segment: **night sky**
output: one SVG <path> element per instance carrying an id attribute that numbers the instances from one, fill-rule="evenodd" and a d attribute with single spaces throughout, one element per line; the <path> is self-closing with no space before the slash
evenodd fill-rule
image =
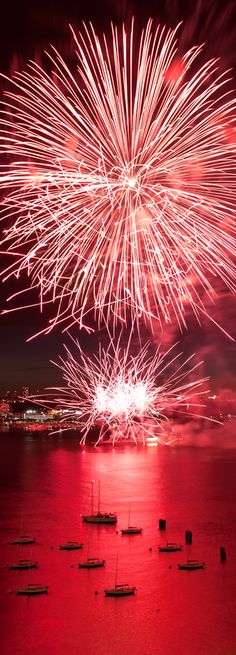
<path id="1" fill-rule="evenodd" d="M 108 0 L 72 2 L 72 0 L 43 0 L 35 3 L 23 0 L 14 11 L 11 3 L 5 2 L 1 12 L 1 70 L 7 74 L 14 69 L 15 64 L 23 68 L 29 58 L 33 58 L 51 43 L 57 47 L 62 54 L 66 54 L 70 40 L 68 25 L 70 21 L 74 27 L 79 27 L 82 20 L 92 20 L 97 30 L 101 31 L 109 26 L 110 20 L 121 22 L 124 18 L 129 20 L 135 14 L 140 25 L 150 16 L 171 26 L 183 19 L 185 24 L 181 34 L 181 46 L 185 49 L 193 44 L 208 40 L 206 51 L 207 56 L 221 56 L 225 67 L 231 66 L 235 69 L 236 57 L 236 36 L 235 3 L 223 3 L 212 0 L 186 2 L 151 0 L 142 3 L 128 0 Z M 59 373 L 49 363 L 49 359 L 56 359 L 66 338 L 59 330 L 26 343 L 27 338 L 47 324 L 47 311 L 42 317 L 37 308 L 6 315 L 0 316 L 0 392 L 10 389 L 17 389 L 26 384 L 34 391 L 60 382 Z M 205 361 L 205 373 L 212 375 L 212 388 L 217 391 L 220 387 L 234 391 L 235 385 L 235 377 L 236 343 L 231 341 L 207 319 L 203 318 L 201 329 L 197 324 L 194 318 L 187 315 L 188 331 L 181 336 L 175 324 L 169 327 L 161 337 L 157 324 L 153 341 L 168 346 L 177 341 L 181 341 L 181 348 L 188 354 L 193 351 L 199 351 L 200 355 Z M 209 306 L 209 313 L 235 338 L 236 297 L 219 286 L 216 303 L 213 308 Z M 5 298 L 16 290 L 16 285 L 12 282 L 1 286 L 1 307 L 5 308 Z M 88 337 L 85 333 L 77 334 L 88 351 L 93 351 L 98 335 Z M 102 339 L 106 339 L 103 331 Z"/>

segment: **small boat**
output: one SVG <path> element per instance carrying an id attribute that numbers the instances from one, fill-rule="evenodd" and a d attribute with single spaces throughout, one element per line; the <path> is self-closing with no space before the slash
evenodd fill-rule
<path id="1" fill-rule="evenodd" d="M 117 515 L 114 513 L 107 513 L 97 512 L 96 514 L 90 515 L 83 515 L 82 517 L 84 522 L 98 524 L 116 524 L 117 522 Z"/>
<path id="2" fill-rule="evenodd" d="M 140 534 L 142 533 L 142 528 L 141 528 L 134 526 L 129 525 L 127 528 L 121 530 L 121 532 L 123 535 L 127 535 Z"/>
<path id="3" fill-rule="evenodd" d="M 104 559 L 94 558 L 87 558 L 87 560 L 78 563 L 78 567 L 81 568 L 95 568 L 102 567 L 105 565 L 105 561 Z"/>
<path id="4" fill-rule="evenodd" d="M 131 586 L 127 584 L 115 584 L 115 586 L 109 589 L 104 589 L 105 596 L 114 596 L 118 597 L 123 596 L 134 595 L 136 588 L 135 586 Z"/>
<path id="5" fill-rule="evenodd" d="M 141 534 L 142 532 L 142 528 L 136 526 L 132 526 L 130 523 L 130 507 L 129 509 L 128 526 L 127 528 L 121 530 L 121 534 L 124 535 L 132 535 Z"/>
<path id="6" fill-rule="evenodd" d="M 82 549 L 83 545 L 84 544 L 76 541 L 67 541 L 65 544 L 59 545 L 59 550 L 68 550 L 66 551 Z"/>
<path id="7" fill-rule="evenodd" d="M 48 586 L 40 584 L 29 583 L 26 587 L 19 588 L 16 593 L 19 595 L 34 595 L 47 594 L 48 592 Z"/>
<path id="8" fill-rule="evenodd" d="M 82 517 L 83 521 L 87 523 L 100 524 L 116 524 L 117 522 L 117 517 L 116 513 L 104 513 L 100 511 L 100 482 L 99 480 L 98 495 L 98 508 L 97 512 L 94 513 L 93 498 L 93 486 L 94 484 L 92 480 L 91 485 L 91 514 L 87 515 L 82 515 Z"/>
<path id="9" fill-rule="evenodd" d="M 135 586 L 130 586 L 129 584 L 125 583 L 119 584 L 117 583 L 118 569 L 118 554 L 117 552 L 116 563 L 115 578 L 115 582 L 114 586 L 108 589 L 105 589 L 104 592 L 105 596 L 110 596 L 117 597 L 134 595 L 136 588 Z"/>
<path id="10" fill-rule="evenodd" d="M 89 525 L 87 529 L 88 531 L 87 552 L 87 558 L 83 561 L 78 563 L 78 568 L 88 568 L 86 569 L 103 567 L 105 564 L 105 559 L 103 559 L 96 557 L 91 557 L 90 554 L 91 553 L 90 548 L 90 539 L 92 535 L 91 531 L 90 533 L 90 528 Z"/>
<path id="11" fill-rule="evenodd" d="M 33 561 L 30 559 L 21 559 L 16 563 L 10 566 L 10 569 L 13 570 L 17 570 L 28 569 L 37 568 L 38 566 L 38 561 Z"/>
<path id="12" fill-rule="evenodd" d="M 183 548 L 183 546 L 176 543 L 166 542 L 168 543 L 164 546 L 158 546 L 159 553 L 160 552 L 172 552 L 181 551 Z"/>
<path id="13" fill-rule="evenodd" d="M 204 569 L 205 567 L 205 562 L 204 562 L 198 560 L 188 559 L 186 563 L 178 564 L 178 568 L 181 570 L 191 570 Z"/>
<path id="14" fill-rule="evenodd" d="M 12 545 L 26 545 L 31 544 L 36 542 L 36 539 L 30 536 L 24 535 L 20 535 L 19 537 L 11 542 Z"/>

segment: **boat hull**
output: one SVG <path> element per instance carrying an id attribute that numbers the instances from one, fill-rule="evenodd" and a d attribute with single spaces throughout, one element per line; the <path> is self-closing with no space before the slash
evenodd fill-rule
<path id="1" fill-rule="evenodd" d="M 100 524 L 116 524 L 117 522 L 117 517 L 116 515 L 102 514 L 95 514 L 93 515 L 83 515 L 82 517 L 83 521 L 87 523 Z"/>
<path id="2" fill-rule="evenodd" d="M 107 516 L 104 514 L 105 515 L 94 514 L 94 516 L 82 516 L 83 521 L 86 523 L 105 523 L 109 525 L 114 525 L 116 522 L 117 524 L 117 516 Z"/>
<path id="3" fill-rule="evenodd" d="M 59 546 L 59 550 L 65 550 L 69 551 L 74 550 L 78 550 L 83 548 L 83 544 L 81 543 L 70 543 L 62 545 Z"/>
<path id="4" fill-rule="evenodd" d="M 30 562 L 28 563 L 19 563 L 11 565 L 10 568 L 12 570 L 22 570 L 29 569 L 38 568 L 38 562 Z"/>
<path id="5" fill-rule="evenodd" d="M 175 552 L 182 551 L 182 547 L 180 546 L 173 547 L 169 547 L 165 546 L 167 547 L 158 547 L 159 552 Z"/>
<path id="6" fill-rule="evenodd" d="M 81 568 L 99 568 L 104 566 L 105 564 L 105 560 L 89 561 L 89 560 L 87 561 L 78 563 L 78 567 Z"/>
<path id="7" fill-rule="evenodd" d="M 34 538 L 28 537 L 19 537 L 11 542 L 12 545 L 26 545 L 35 543 L 36 540 Z"/>
<path id="8" fill-rule="evenodd" d="M 48 587 L 43 585 L 42 586 L 38 586 L 40 585 L 34 587 L 33 585 L 31 586 L 29 585 L 28 587 L 19 589 L 17 591 L 17 595 L 38 595 L 47 594 L 48 592 Z"/>
<path id="9" fill-rule="evenodd" d="M 125 587 L 119 586 L 121 587 L 116 587 L 109 589 L 104 590 L 104 592 L 105 596 L 116 597 L 122 597 L 127 596 L 134 595 L 136 590 L 136 587 L 123 586 Z"/>
<path id="10" fill-rule="evenodd" d="M 124 535 L 132 535 L 141 534 L 142 532 L 142 528 L 131 527 L 127 527 L 129 528 L 123 529 L 121 530 L 121 534 Z"/>
<path id="11" fill-rule="evenodd" d="M 194 563 L 190 563 L 178 564 L 178 569 L 181 570 L 193 570 L 204 569 L 205 567 L 205 563 L 203 562 L 198 562 Z"/>

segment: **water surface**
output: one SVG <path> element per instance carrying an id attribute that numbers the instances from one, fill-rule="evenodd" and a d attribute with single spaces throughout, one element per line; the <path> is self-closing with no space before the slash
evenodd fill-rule
<path id="1" fill-rule="evenodd" d="M 1 618 L 0 648 L 2 655 L 83 655 L 236 655 L 235 585 L 236 579 L 236 528 L 235 517 L 236 495 L 236 453 L 233 449 L 176 447 L 140 448 L 120 445 L 115 451 L 109 446 L 80 448 L 76 437 L 62 438 L 27 433 L 0 434 L 1 506 L 1 585 L 0 604 Z M 118 512 L 117 526 L 85 526 L 80 515 L 90 509 L 91 480 L 94 480 L 95 497 L 99 479 L 101 483 L 101 510 Z M 118 559 L 118 582 L 134 584 L 138 591 L 134 597 L 116 599 L 104 597 L 104 588 L 114 584 L 117 555 Z M 49 585 L 48 596 L 28 598 L 16 596 L 16 588 L 29 582 L 38 582 Z M 184 544 L 185 529 L 193 530 L 193 544 L 185 547 L 182 553 L 158 553 L 157 546 L 170 540 Z M 8 567 L 18 559 L 31 557 L 40 561 L 37 571 L 10 571 Z M 206 570 L 191 572 L 179 571 L 176 564 L 188 557 L 206 561 Z M 106 559 L 105 569 L 78 570 L 77 563 L 89 555 Z M 84 541 L 84 550 L 70 553 L 59 551 L 58 546 L 69 538 Z M 128 524 L 129 506 L 131 510 L 131 522 L 143 528 L 142 536 L 121 536 L 120 530 Z M 9 543 L 22 531 L 38 539 L 33 546 L 14 546 Z M 220 563 L 219 550 L 222 545 L 226 548 L 227 562 Z M 167 530 L 161 533 L 158 527 L 159 517 L 167 520 Z"/>

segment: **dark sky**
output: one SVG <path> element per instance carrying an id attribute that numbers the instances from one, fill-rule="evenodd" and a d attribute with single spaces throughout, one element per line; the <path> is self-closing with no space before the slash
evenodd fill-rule
<path id="1" fill-rule="evenodd" d="M 208 47 L 215 56 L 222 56 L 234 61 L 235 55 L 235 23 L 236 0 L 187 0 L 149 0 L 143 1 L 135 0 L 38 0 L 34 3 L 30 0 L 17 0 L 13 3 L 4 1 L 1 6 L 1 68 L 8 70 L 14 52 L 21 57 L 23 62 L 34 55 L 35 51 L 48 47 L 49 41 L 62 49 L 67 35 L 67 26 L 70 21 L 74 27 L 80 26 L 82 20 L 91 20 L 98 30 L 102 31 L 108 27 L 111 20 L 117 23 L 129 20 L 133 14 L 140 25 L 146 22 L 147 18 L 152 17 L 173 27 L 180 21 L 184 21 L 181 39 L 186 47 L 198 41 L 208 41 Z"/>
<path id="2" fill-rule="evenodd" d="M 5 0 L 1 9 L 1 27 L 0 54 L 1 70 L 8 74 L 16 57 L 22 68 L 29 59 L 52 43 L 62 52 L 69 37 L 68 22 L 79 27 L 82 20 L 92 20 L 98 30 L 106 29 L 110 21 L 120 22 L 135 15 L 140 26 L 150 16 L 173 26 L 183 18 L 184 22 L 181 39 L 182 46 L 186 48 L 197 42 L 208 40 L 207 51 L 208 56 L 222 56 L 225 64 L 235 66 L 236 54 L 236 38 L 235 2 L 222 3 L 211 0 L 177 2 L 177 0 L 146 0 L 142 2 L 133 0 L 85 0 L 74 2 L 70 0 L 42 0 L 35 2 L 24 0 L 13 5 Z M 59 373 L 48 363 L 51 358 L 55 359 L 61 350 L 61 343 L 65 340 L 58 330 L 51 334 L 26 343 L 26 339 L 39 329 L 43 328 L 47 321 L 39 315 L 38 308 L 8 315 L 0 316 L 0 391 L 18 388 L 22 385 L 29 384 L 33 391 L 44 386 L 51 385 L 59 382 Z M 175 325 L 163 336 L 163 340 L 167 345 L 179 339 L 187 353 L 197 349 L 206 360 L 206 372 L 212 374 L 214 378 L 213 387 L 217 388 L 221 383 L 225 387 L 234 388 L 236 344 L 230 341 L 208 321 L 204 320 L 200 330 L 195 321 L 189 316 L 188 320 L 189 330 L 181 337 Z M 236 303 L 233 295 L 220 290 L 219 296 L 213 316 L 236 338 L 235 315 Z M 15 290 L 14 283 L 1 286 L 1 307 L 5 307 L 5 297 Z M 83 344 L 92 351 L 97 337 L 80 335 Z M 159 342 L 160 338 L 158 329 L 153 339 Z"/>

